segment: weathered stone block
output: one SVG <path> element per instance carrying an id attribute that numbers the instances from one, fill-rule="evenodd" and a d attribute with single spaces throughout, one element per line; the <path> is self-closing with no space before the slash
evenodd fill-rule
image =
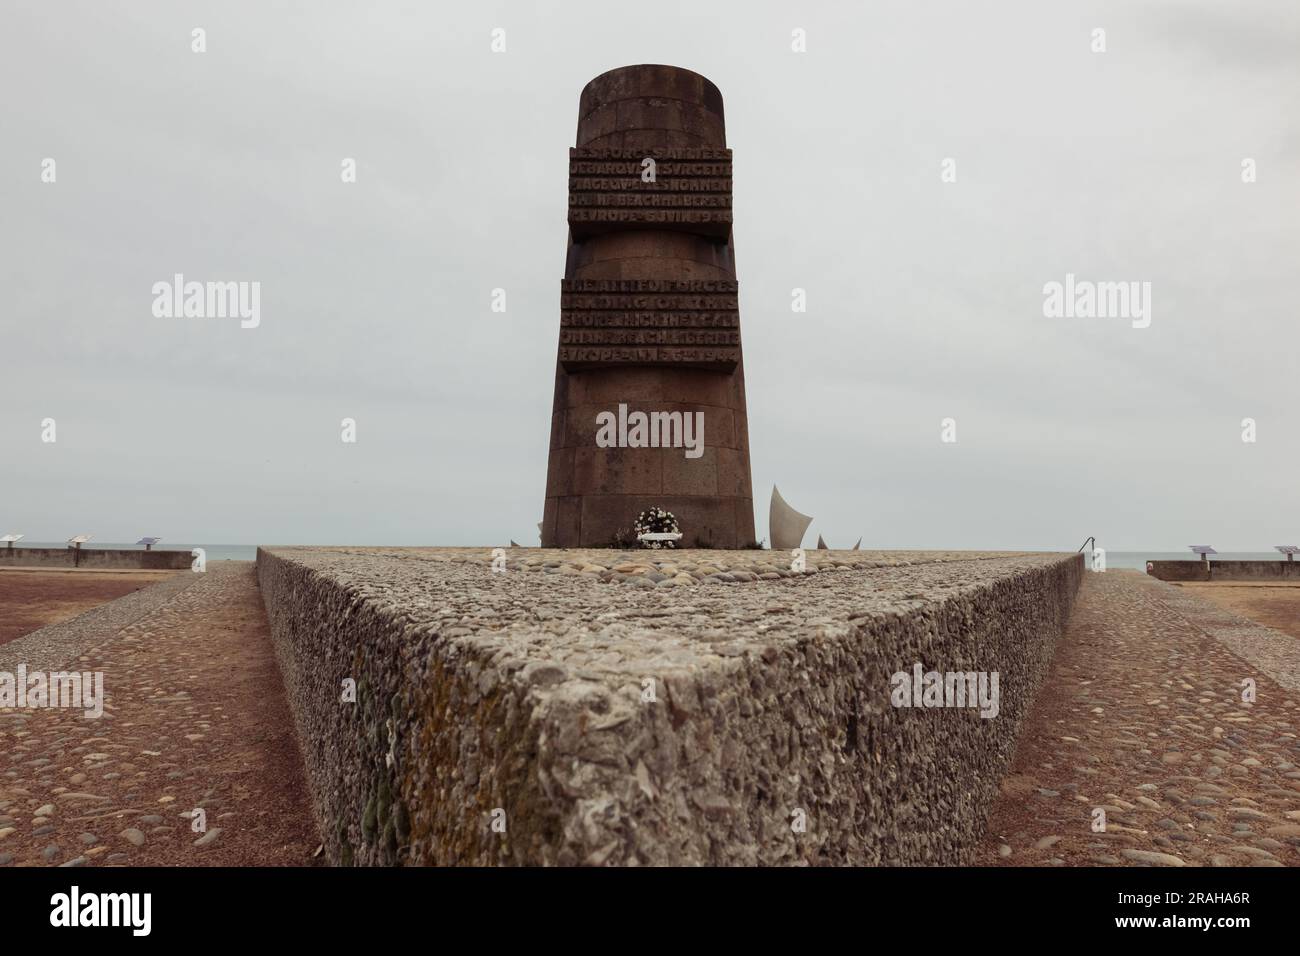
<path id="1" fill-rule="evenodd" d="M 818 552 L 821 572 L 773 582 L 697 585 L 689 590 L 642 588 L 560 573 L 559 558 L 587 562 L 603 552 L 513 551 L 507 573 L 491 573 L 488 549 L 259 549 L 258 574 L 330 862 L 364 864 L 873 865 L 966 863 L 1074 599 L 1083 568 L 1079 555 L 939 556 L 901 565 L 865 552 Z M 987 720 L 971 709 L 897 707 L 891 700 L 891 676 L 916 664 L 939 671 L 999 672 L 998 716 Z M 705 565 L 719 552 L 674 553 L 674 563 Z M 344 678 L 357 681 L 357 703 L 339 702 Z"/>

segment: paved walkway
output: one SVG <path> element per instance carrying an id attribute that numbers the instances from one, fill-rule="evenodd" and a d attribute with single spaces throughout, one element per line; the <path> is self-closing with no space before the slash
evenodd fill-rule
<path id="1" fill-rule="evenodd" d="M 303 770 L 251 562 L 213 562 L 206 573 L 125 597 L 122 610 L 100 610 L 81 628 L 56 627 L 6 645 L 0 670 L 14 670 L 16 653 L 29 668 L 61 669 L 70 651 L 80 656 L 70 662 L 77 671 L 103 671 L 107 703 L 103 718 L 89 719 L 74 709 L 0 710 L 0 865 L 309 865 L 320 842 L 307 800 Z M 193 832 L 190 810 L 206 810 L 206 833 Z M 56 664 L 41 644 L 57 646 L 65 658 Z"/>
<path id="2" fill-rule="evenodd" d="M 1052 671 L 1031 713 L 977 858 L 988 865 L 1300 865 L 1300 642 L 1199 600 L 1190 592 L 1127 571 L 1088 574 Z M 251 563 L 213 564 L 205 575 L 168 582 L 92 612 L 96 626 L 49 629 L 5 646 L 0 671 L 14 668 L 16 653 L 31 667 L 56 668 L 53 653 L 74 654 L 77 670 L 104 672 L 108 702 L 103 719 L 87 720 L 78 709 L 0 711 L 0 865 L 308 865 L 320 841 L 309 808 L 300 760 Z M 205 807 L 208 832 L 192 833 L 187 812 Z M 1256 702 L 1241 700 L 1244 678 L 1255 680 Z M 1097 809 L 1105 812 L 1105 830 L 1094 831 Z"/>
<path id="3" fill-rule="evenodd" d="M 1135 572 L 1088 573 L 1050 675 L 1032 709 L 977 858 L 985 865 L 1300 865 L 1300 676 L 1300 642 L 1196 599 L 1191 593 Z M 1256 702 L 1242 702 L 1243 679 L 1255 680 Z M 1097 809 L 1105 813 L 1105 831 L 1094 831 Z"/>

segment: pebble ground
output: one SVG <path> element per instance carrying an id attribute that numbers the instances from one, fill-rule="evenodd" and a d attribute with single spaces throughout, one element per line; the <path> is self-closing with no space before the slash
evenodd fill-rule
<path id="1" fill-rule="evenodd" d="M 1300 651 L 1295 640 L 1134 571 L 1087 575 L 1052 672 L 1032 710 L 978 855 L 986 865 L 1300 865 Z M 169 581 L 57 626 L 4 646 L 0 669 L 12 669 L 17 656 L 52 670 L 60 653 L 80 671 L 104 671 L 108 700 L 104 718 L 90 721 L 74 710 L 0 711 L 0 866 L 155 865 L 310 865 L 319 841 L 307 800 L 301 763 L 251 563 L 222 561 L 203 575 Z M 789 576 L 788 555 L 762 552 L 627 554 L 508 549 L 511 569 L 655 589 L 718 583 L 770 581 Z M 809 566 L 835 571 L 858 565 L 904 568 L 943 560 L 942 556 L 807 552 Z M 487 549 L 430 549 L 423 560 L 483 563 Z M 207 832 L 193 832 L 189 812 L 199 806 L 207 813 Z M 1245 679 L 1254 681 L 1255 701 L 1242 700 Z"/>
<path id="2" fill-rule="evenodd" d="M 109 571 L 0 567 L 0 646 L 48 625 L 73 618 L 95 607 L 174 576 L 183 572 Z"/>
<path id="3" fill-rule="evenodd" d="M 1250 622 L 1137 572 L 1114 571 L 1087 575 L 1052 670 L 1031 711 L 998 801 L 994 805 L 978 862 L 988 865 L 1300 866 L 1300 682 L 1295 669 L 1300 650 L 1294 638 Z M 1255 702 L 1243 701 L 1245 679 L 1255 681 Z"/>
<path id="4" fill-rule="evenodd" d="M 778 550 L 638 549 L 632 550 L 593 549 L 483 548 L 280 548 L 291 555 L 295 552 L 354 556 L 369 561 L 384 557 L 395 558 L 414 571 L 433 562 L 484 567 L 497 549 L 503 553 L 506 569 L 545 575 L 557 575 L 646 588 L 758 582 L 812 575 L 822 571 L 874 569 L 904 569 L 978 561 L 994 561 L 1027 557 L 1025 552 L 804 550 L 804 571 L 792 570 L 792 551 Z"/>
<path id="5" fill-rule="evenodd" d="M 44 633 L 60 648 L 76 650 L 70 669 L 103 672 L 107 704 L 102 718 L 88 720 L 80 710 L 52 708 L 0 712 L 0 866 L 163 865 L 310 865 L 320 842 L 307 800 L 303 770 L 251 562 L 213 562 L 206 572 L 163 583 L 102 607 L 80 630 L 61 625 Z M 39 651 L 42 631 L 5 646 L 0 669 L 13 670 L 14 656 L 45 657 L 39 667 L 62 670 Z M 206 811 L 206 831 L 196 833 L 190 813 L 197 807 Z"/>

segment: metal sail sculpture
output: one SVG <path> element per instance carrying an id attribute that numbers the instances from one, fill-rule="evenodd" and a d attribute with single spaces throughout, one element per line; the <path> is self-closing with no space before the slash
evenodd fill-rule
<path id="1" fill-rule="evenodd" d="M 773 550 L 787 550 L 800 547 L 803 537 L 813 518 L 800 513 L 787 504 L 774 484 L 769 511 L 769 529 Z"/>
<path id="2" fill-rule="evenodd" d="M 828 549 L 828 545 L 824 541 L 823 537 L 819 533 L 817 545 L 817 549 Z"/>

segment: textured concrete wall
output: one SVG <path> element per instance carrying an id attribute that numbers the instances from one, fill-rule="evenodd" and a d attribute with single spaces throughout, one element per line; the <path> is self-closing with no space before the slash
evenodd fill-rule
<path id="1" fill-rule="evenodd" d="M 1211 561 L 1208 573 L 1203 562 L 1194 560 L 1158 560 L 1147 562 L 1148 574 L 1165 581 L 1300 581 L 1300 563 L 1281 560 L 1275 561 Z"/>
<path id="2" fill-rule="evenodd" d="M 113 570 L 117 569 L 168 570 L 184 570 L 190 568 L 193 559 L 189 551 L 148 551 L 97 549 L 82 548 L 79 554 L 71 548 L 0 548 L 0 567 L 39 567 Z"/>
<path id="3" fill-rule="evenodd" d="M 347 864 L 951 864 L 966 861 L 1072 605 L 1083 567 L 1077 555 L 974 560 L 891 570 L 830 567 L 807 579 L 663 590 L 604 586 L 558 574 L 489 573 L 485 559 L 466 563 L 316 550 L 260 549 L 258 573 L 330 861 Z M 999 671 L 1000 715 L 986 721 L 970 710 L 894 708 L 890 703 L 890 675 L 920 662 L 926 669 Z M 342 678 L 356 679 L 360 698 L 354 705 L 339 700 Z"/>

